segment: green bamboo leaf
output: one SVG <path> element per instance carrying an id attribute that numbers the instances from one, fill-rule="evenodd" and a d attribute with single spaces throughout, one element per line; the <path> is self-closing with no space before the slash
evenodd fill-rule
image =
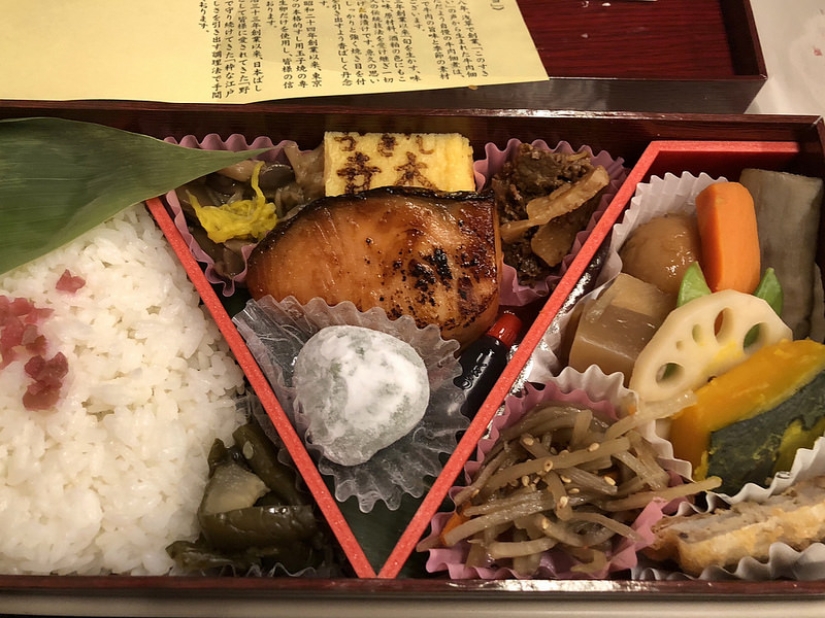
<path id="1" fill-rule="evenodd" d="M 163 194 L 196 178 L 262 153 L 267 149 L 238 152 L 197 150 L 174 145 L 155 138 L 95 124 L 55 118 L 0 119 L 0 275 L 67 243 L 129 206 Z"/>

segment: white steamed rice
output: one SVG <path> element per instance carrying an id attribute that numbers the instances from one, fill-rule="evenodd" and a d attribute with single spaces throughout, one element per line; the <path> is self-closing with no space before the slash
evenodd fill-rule
<path id="1" fill-rule="evenodd" d="M 197 537 L 196 512 L 207 476 L 206 455 L 215 438 L 231 440 L 231 431 L 241 422 L 231 397 L 243 385 L 243 377 L 212 320 L 198 307 L 199 296 L 144 206 L 135 206 L 63 248 L 0 277 L 0 294 L 25 298 L 55 311 L 40 327 L 50 342 L 49 357 L 59 350 L 69 359 L 69 370 L 56 411 L 34 412 L 24 410 L 21 399 L 27 384 L 20 361 L 0 370 L 0 572 L 8 574 L 94 574 L 107 573 L 164 574 L 174 566 L 164 549 L 171 541 Z M 87 281 L 75 294 L 57 291 L 54 284 L 66 268 Z"/>

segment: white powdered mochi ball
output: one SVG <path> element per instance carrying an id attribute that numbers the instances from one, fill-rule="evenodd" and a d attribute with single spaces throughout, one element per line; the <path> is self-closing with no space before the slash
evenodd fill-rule
<path id="1" fill-rule="evenodd" d="M 429 380 L 425 364 L 413 347 L 396 337 L 363 327 L 342 325 L 323 328 L 306 342 L 296 360 L 293 382 L 296 390 L 296 402 L 308 422 L 307 436 L 310 441 L 321 448 L 328 459 L 341 465 L 352 466 L 366 462 L 379 450 L 392 444 L 410 432 L 423 417 L 429 401 Z"/>

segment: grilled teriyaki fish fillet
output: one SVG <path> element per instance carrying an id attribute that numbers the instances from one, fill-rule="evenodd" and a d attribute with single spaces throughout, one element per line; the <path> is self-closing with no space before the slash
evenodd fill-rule
<path id="1" fill-rule="evenodd" d="M 498 312 L 502 253 L 498 233 L 498 220 L 492 196 L 473 193 L 438 193 L 422 189 L 391 187 L 370 190 L 359 194 L 323 198 L 310 204 L 294 217 L 280 224 L 259 243 L 249 258 L 247 285 L 255 300 L 270 294 L 277 302 L 292 295 L 304 305 L 316 296 L 322 298 L 330 305 L 351 300 L 362 312 L 376 306 L 383 308 L 392 319 L 411 314 L 420 327 L 433 323 L 439 326 L 445 339 L 456 339 L 463 346 L 480 336 L 491 326 Z"/>

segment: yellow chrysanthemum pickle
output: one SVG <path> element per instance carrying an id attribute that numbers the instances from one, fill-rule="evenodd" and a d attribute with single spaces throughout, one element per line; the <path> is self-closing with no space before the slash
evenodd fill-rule
<path id="1" fill-rule="evenodd" d="M 808 339 L 785 340 L 763 347 L 741 363 L 696 390 L 697 403 L 681 411 L 672 421 L 670 435 L 676 457 L 690 461 L 694 469 L 694 479 L 699 480 L 708 476 L 720 476 L 723 482 L 720 492 L 735 493 L 746 483 L 767 484 L 776 472 L 790 469 L 797 448 L 812 446 L 813 442 L 825 432 L 825 345 Z"/>
<path id="2" fill-rule="evenodd" d="M 239 200 L 219 206 L 200 205 L 195 196 L 190 193 L 190 200 L 199 221 L 212 242 L 223 243 L 233 238 L 261 240 L 271 230 L 275 227 L 278 221 L 275 204 L 267 201 L 259 185 L 259 178 L 263 162 L 259 162 L 255 167 L 251 177 L 250 183 L 255 195 L 252 199 Z"/>

